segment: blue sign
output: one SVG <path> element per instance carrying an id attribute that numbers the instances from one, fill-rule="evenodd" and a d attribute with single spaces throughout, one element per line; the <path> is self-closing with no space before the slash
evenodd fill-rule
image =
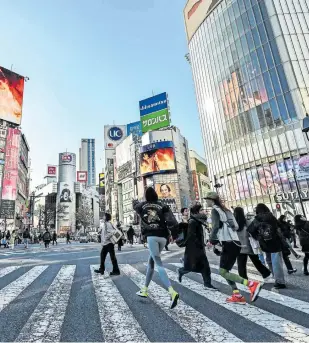
<path id="1" fill-rule="evenodd" d="M 127 124 L 127 136 L 130 136 L 128 135 L 133 134 L 133 136 L 142 136 L 141 123 L 142 122 L 138 121 L 133 123 Z"/>
<path id="2" fill-rule="evenodd" d="M 118 127 L 114 127 L 110 128 L 108 132 L 108 136 L 111 140 L 116 141 L 120 140 L 121 139 L 122 139 L 124 133 L 123 133 L 122 129 L 121 129 Z"/>
<path id="3" fill-rule="evenodd" d="M 141 153 L 147 152 L 150 151 L 162 149 L 167 148 L 174 148 L 174 145 L 172 141 L 164 141 L 160 142 L 157 142 L 146 145 L 141 147 Z"/>
<path id="4" fill-rule="evenodd" d="M 140 116 L 142 116 L 159 111 L 168 108 L 167 93 L 165 92 L 141 101 L 139 103 L 140 112 Z"/>

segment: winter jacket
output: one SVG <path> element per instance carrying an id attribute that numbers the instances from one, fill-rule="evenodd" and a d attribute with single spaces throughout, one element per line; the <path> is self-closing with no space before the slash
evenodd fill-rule
<path id="1" fill-rule="evenodd" d="M 293 231 L 291 225 L 285 221 L 280 221 L 279 219 L 278 223 L 279 221 L 280 228 L 283 236 L 287 239 L 291 239 Z"/>
<path id="2" fill-rule="evenodd" d="M 168 238 L 170 234 L 169 229 L 174 239 L 178 233 L 178 223 L 176 219 L 170 209 L 167 205 L 163 205 L 160 201 L 154 202 L 149 202 L 147 201 L 143 202 L 133 201 L 133 208 L 141 218 L 141 229 L 142 235 L 146 237 L 150 236 L 163 237 Z"/>
<path id="3" fill-rule="evenodd" d="M 197 215 L 191 215 L 187 225 L 188 225 L 187 229 L 186 240 L 186 245 L 184 257 L 184 269 L 188 271 L 196 272 L 200 272 L 204 269 L 204 265 L 207 263 L 206 258 L 205 247 L 204 234 L 203 221 L 207 219 L 205 215 L 199 214 Z"/>
<path id="4" fill-rule="evenodd" d="M 127 232 L 127 236 L 129 240 L 133 239 L 135 233 L 133 228 L 131 227 L 130 227 Z"/>
<path id="5" fill-rule="evenodd" d="M 30 234 L 28 230 L 25 230 L 23 233 L 23 237 L 24 239 L 29 238 L 30 238 Z"/>
<path id="6" fill-rule="evenodd" d="M 212 226 L 212 230 L 209 239 L 211 243 L 216 244 L 218 241 L 223 242 L 235 241 L 239 241 L 238 234 L 237 236 L 238 225 L 232 212 L 228 210 L 225 211 L 218 207 L 219 206 L 214 206 L 211 213 Z"/>
<path id="7" fill-rule="evenodd" d="M 254 255 L 253 248 L 252 250 L 251 244 L 249 238 L 250 236 L 247 230 L 250 225 L 252 221 L 253 220 L 249 221 L 247 219 L 246 224 L 242 230 L 237 231 L 238 236 L 242 247 L 240 253 L 243 254 L 250 255 Z"/>
<path id="8" fill-rule="evenodd" d="M 307 220 L 305 223 L 305 221 L 295 226 L 295 228 L 298 234 L 300 242 L 300 244 L 303 248 L 302 250 L 305 252 L 309 252 L 309 223 Z"/>
<path id="9" fill-rule="evenodd" d="M 112 243 L 111 238 L 115 232 L 115 229 L 111 222 L 106 222 L 101 224 L 101 242 L 102 246 L 104 246 Z"/>
<path id="10" fill-rule="evenodd" d="M 252 236 L 255 239 L 259 242 L 262 251 L 270 253 L 281 252 L 283 247 L 283 243 L 284 239 L 280 230 L 280 224 L 276 218 L 274 217 L 272 213 L 268 212 L 269 213 L 258 214 L 255 218 L 250 225 L 247 230 Z"/>

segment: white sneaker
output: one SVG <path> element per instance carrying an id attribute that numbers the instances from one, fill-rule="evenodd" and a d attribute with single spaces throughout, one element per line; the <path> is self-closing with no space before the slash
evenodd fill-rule
<path id="1" fill-rule="evenodd" d="M 275 283 L 275 279 L 271 276 L 273 275 L 269 275 L 268 277 L 264 278 L 263 282 L 267 284 L 268 283 Z"/>

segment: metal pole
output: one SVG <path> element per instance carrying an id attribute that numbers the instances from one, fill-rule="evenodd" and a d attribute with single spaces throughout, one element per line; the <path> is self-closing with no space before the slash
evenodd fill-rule
<path id="1" fill-rule="evenodd" d="M 303 214 L 303 215 L 306 219 L 306 215 L 303 203 L 300 192 L 299 186 L 297 181 L 296 174 L 294 169 L 292 169 L 293 177 L 296 185 L 298 196 L 301 206 Z"/>

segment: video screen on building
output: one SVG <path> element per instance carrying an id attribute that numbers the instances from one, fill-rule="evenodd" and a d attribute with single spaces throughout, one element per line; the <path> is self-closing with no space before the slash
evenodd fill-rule
<path id="1" fill-rule="evenodd" d="M 161 184 L 157 184 L 155 185 L 155 189 L 158 195 L 159 199 L 163 199 L 176 198 L 176 193 L 175 184 L 171 183 L 163 183 Z"/>
<path id="2" fill-rule="evenodd" d="M 169 172 L 175 172 L 176 170 L 175 158 L 174 147 L 173 142 L 157 142 L 142 147 L 140 157 L 140 167 L 141 175 L 154 174 Z"/>
<path id="3" fill-rule="evenodd" d="M 0 67 L 0 119 L 19 125 L 21 124 L 22 113 L 22 109 L 24 86 L 24 77 L 21 76 L 5 68 Z"/>

